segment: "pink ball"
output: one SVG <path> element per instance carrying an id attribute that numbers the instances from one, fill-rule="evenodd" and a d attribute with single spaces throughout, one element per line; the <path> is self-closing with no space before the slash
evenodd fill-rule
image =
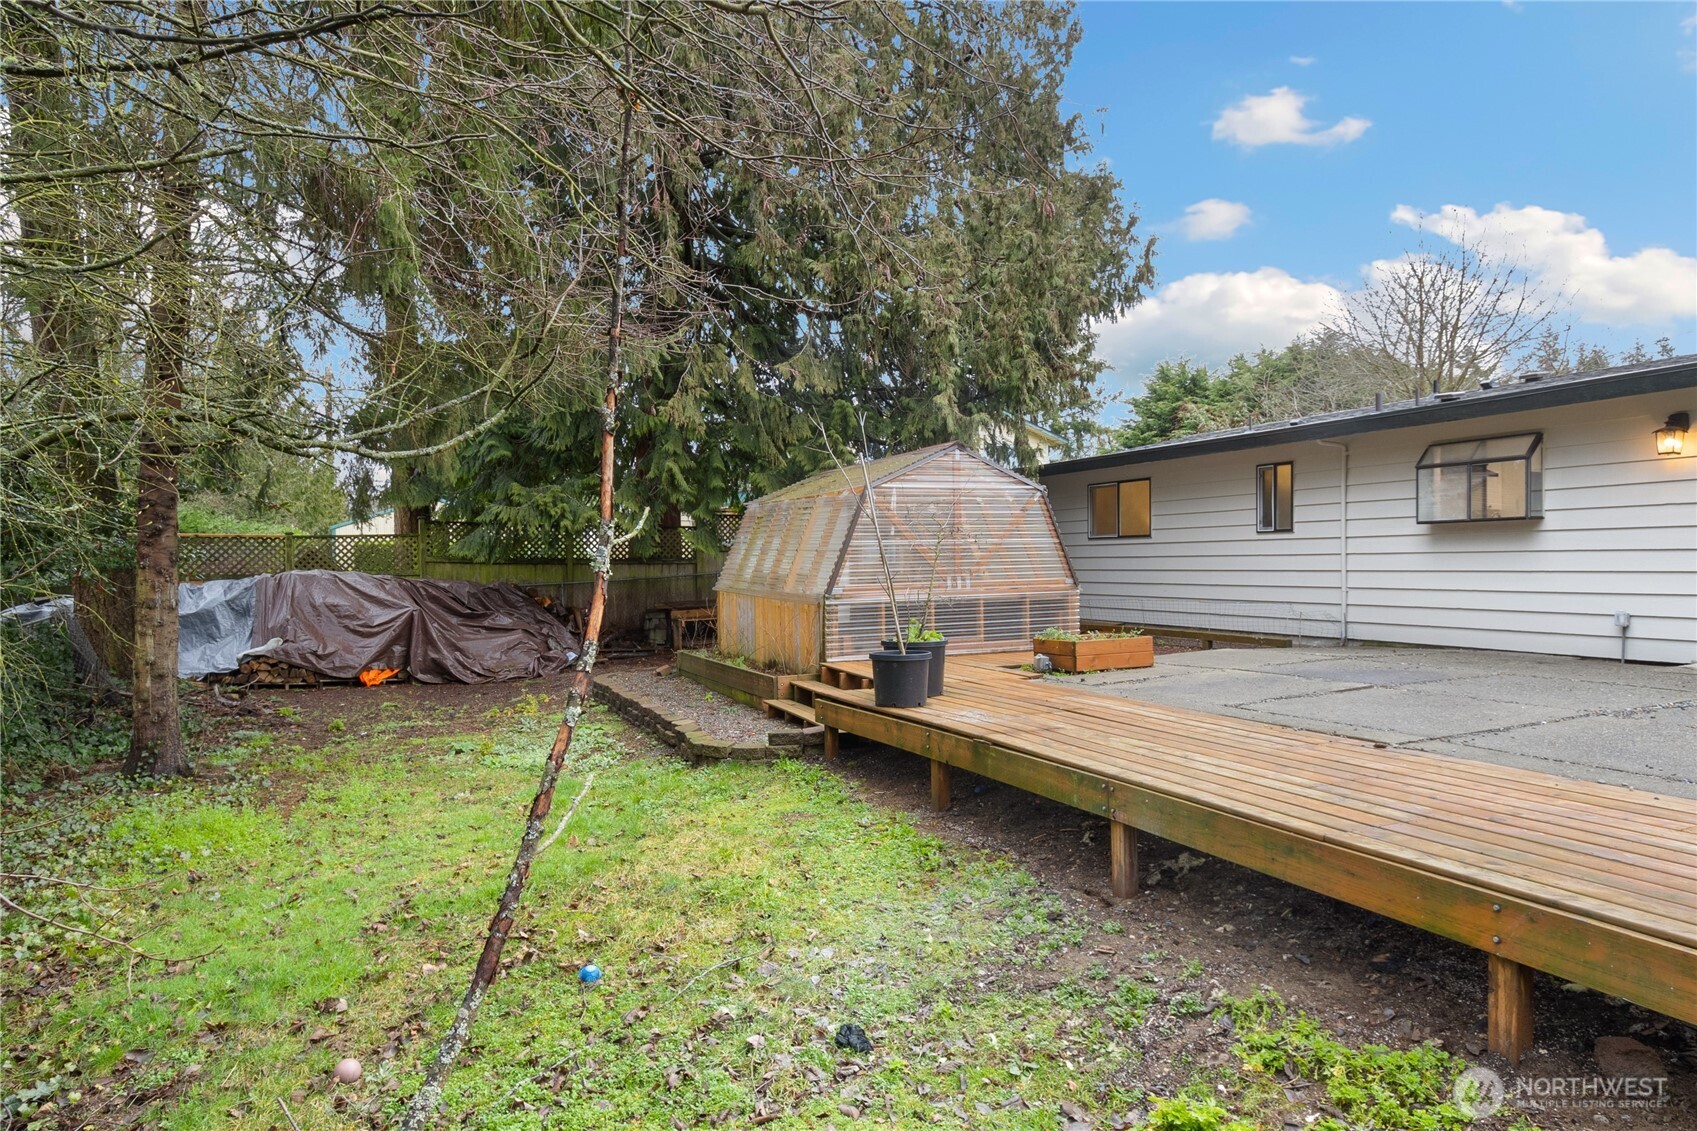
<path id="1" fill-rule="evenodd" d="M 361 1079 L 363 1072 L 361 1062 L 357 1059 L 349 1057 L 342 1060 L 337 1063 L 333 1071 L 333 1079 L 339 1084 L 352 1084 L 357 1082 Z"/>

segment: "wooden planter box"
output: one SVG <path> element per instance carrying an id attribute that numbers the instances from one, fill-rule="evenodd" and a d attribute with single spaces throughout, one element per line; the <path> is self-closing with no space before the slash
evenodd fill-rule
<path id="1" fill-rule="evenodd" d="M 1072 641 L 1035 639 L 1034 652 L 1048 656 L 1057 670 L 1075 673 L 1079 672 L 1148 667 L 1154 663 L 1153 636 L 1131 636 Z"/>
<path id="2" fill-rule="evenodd" d="M 790 684 L 797 676 L 766 673 L 738 666 L 704 653 L 682 651 L 677 653 L 678 672 L 709 689 L 728 696 L 758 709 L 763 708 L 765 699 L 788 699 Z"/>

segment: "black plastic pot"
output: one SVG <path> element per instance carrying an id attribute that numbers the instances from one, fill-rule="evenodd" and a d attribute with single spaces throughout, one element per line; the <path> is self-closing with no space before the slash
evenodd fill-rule
<path id="1" fill-rule="evenodd" d="M 930 663 L 928 677 L 928 697 L 938 697 L 944 695 L 944 688 L 946 639 L 933 641 L 916 642 L 910 641 L 905 644 L 908 651 L 922 650 L 930 653 Z M 882 641 L 883 648 L 887 651 L 899 651 L 898 642 L 892 639 Z"/>
<path id="2" fill-rule="evenodd" d="M 897 651 L 882 651 L 870 653 L 873 672 L 873 685 L 875 704 L 881 707 L 917 707 L 925 705 L 928 695 L 928 671 L 931 657 L 928 652 L 915 649 L 905 653 Z"/>

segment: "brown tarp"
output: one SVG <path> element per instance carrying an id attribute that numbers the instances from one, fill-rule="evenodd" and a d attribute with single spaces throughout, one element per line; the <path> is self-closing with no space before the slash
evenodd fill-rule
<path id="1" fill-rule="evenodd" d="M 424 683 L 476 683 L 540 676 L 566 670 L 580 648 L 572 632 L 516 586 L 312 570 L 269 575 L 258 580 L 252 637 L 256 652 L 333 678 L 352 679 L 368 668 L 398 668 Z"/>

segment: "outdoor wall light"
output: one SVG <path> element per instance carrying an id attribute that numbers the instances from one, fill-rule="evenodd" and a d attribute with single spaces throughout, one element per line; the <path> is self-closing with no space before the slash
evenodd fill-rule
<path id="1" fill-rule="evenodd" d="M 1662 428 L 1654 431 L 1657 455 L 1682 455 L 1686 434 L 1690 426 L 1689 413 L 1679 412 L 1670 415 Z"/>

